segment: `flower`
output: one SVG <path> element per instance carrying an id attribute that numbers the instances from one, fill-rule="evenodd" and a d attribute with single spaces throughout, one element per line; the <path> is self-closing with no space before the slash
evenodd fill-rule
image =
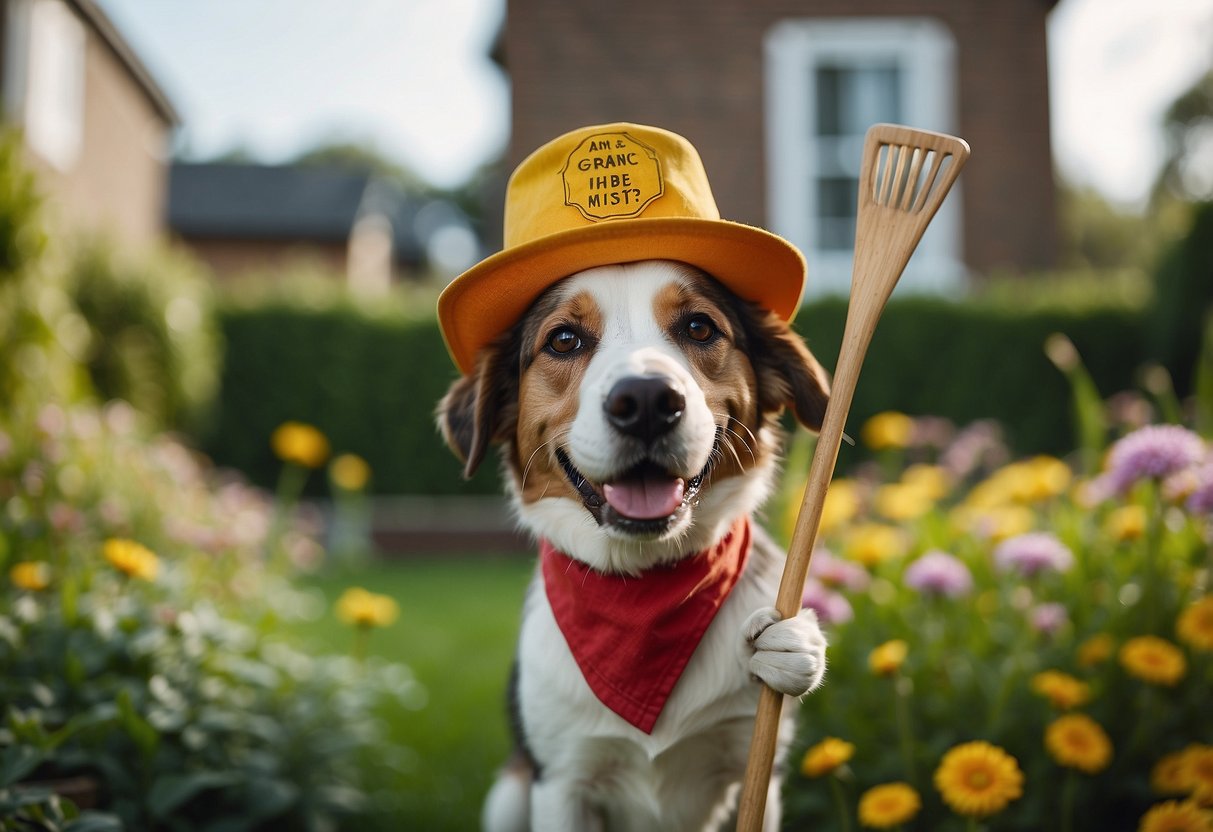
<path id="1" fill-rule="evenodd" d="M 1197 802 L 1207 806 L 1213 803 L 1213 746 L 1198 743 L 1189 746 L 1185 749 L 1181 760 L 1180 775 L 1186 787 Z"/>
<path id="2" fill-rule="evenodd" d="M 861 428 L 860 434 L 864 443 L 874 450 L 899 449 L 907 447 L 912 437 L 914 425 L 913 419 L 904 413 L 887 411 L 871 416 Z"/>
<path id="3" fill-rule="evenodd" d="M 880 829 L 894 828 L 911 820 L 921 808 L 921 799 L 917 791 L 905 782 L 893 782 L 872 787 L 861 795 L 858 805 L 859 822 L 866 827 Z"/>
<path id="4" fill-rule="evenodd" d="M 288 420 L 275 429 L 271 437 L 271 445 L 275 454 L 285 462 L 296 464 L 306 468 L 318 468 L 324 464 L 330 453 L 329 441 L 317 428 L 305 423 Z"/>
<path id="5" fill-rule="evenodd" d="M 1125 493 L 1138 482 L 1146 479 L 1159 480 L 1198 463 L 1205 452 L 1204 442 L 1196 433 L 1176 425 L 1147 425 L 1127 435 L 1116 442 L 1108 453 L 1106 469 L 1110 487 L 1117 493 Z"/>
<path id="6" fill-rule="evenodd" d="M 1177 620 L 1176 631 L 1179 638 L 1195 650 L 1206 652 L 1213 651 L 1213 595 L 1206 595 L 1184 609 Z"/>
<path id="7" fill-rule="evenodd" d="M 905 537 L 898 528 L 880 524 L 866 524 L 853 529 L 848 537 L 845 550 L 848 557 L 869 567 L 873 567 L 884 561 L 900 555 L 904 552 L 906 545 Z"/>
<path id="8" fill-rule="evenodd" d="M 1182 652 L 1169 641 L 1155 636 L 1141 636 L 1130 639 L 1122 646 L 1119 653 L 1119 662 L 1130 675 L 1152 684 L 1167 686 L 1173 686 L 1181 680 L 1186 672 L 1186 660 Z"/>
<path id="9" fill-rule="evenodd" d="M 813 555 L 810 567 L 810 576 L 820 581 L 824 586 L 832 588 L 842 588 L 851 592 L 858 592 L 867 588 L 871 580 L 870 574 L 861 566 L 853 561 L 839 558 L 825 548 L 818 548 Z"/>
<path id="10" fill-rule="evenodd" d="M 968 594 L 973 589 L 973 579 L 970 571 L 964 563 L 951 554 L 937 550 L 931 550 L 916 559 L 905 571 L 904 578 L 906 585 L 924 594 L 957 598 Z"/>
<path id="11" fill-rule="evenodd" d="M 848 479 L 837 479 L 829 484 L 822 507 L 822 513 L 819 523 L 819 532 L 824 534 L 843 526 L 858 514 L 860 506 L 859 490 L 854 482 Z M 799 511 L 800 501 L 796 501 L 793 507 L 795 511 Z"/>
<path id="12" fill-rule="evenodd" d="M 1091 700 L 1091 690 L 1089 685 L 1069 674 L 1055 670 L 1047 670 L 1036 674 L 1031 681 L 1032 690 L 1048 699 L 1053 707 L 1059 710 L 1068 710 L 1085 704 Z"/>
<path id="13" fill-rule="evenodd" d="M 944 467 L 936 465 L 914 464 L 905 469 L 901 477 L 901 483 L 920 489 L 930 500 L 938 500 L 946 496 L 951 486 L 951 476 Z"/>
<path id="14" fill-rule="evenodd" d="M 1107 767 L 1112 757 L 1112 744 L 1107 734 L 1099 724 L 1085 714 L 1073 713 L 1059 717 L 1046 727 L 1044 741 L 1046 749 L 1056 762 L 1065 767 L 1074 768 L 1089 774 L 1095 774 Z"/>
<path id="15" fill-rule="evenodd" d="M 1150 785 L 1153 791 L 1162 795 L 1185 795 L 1191 791 L 1183 769 L 1187 749 L 1165 755 L 1153 766 L 1150 776 Z"/>
<path id="16" fill-rule="evenodd" d="M 1062 604 L 1053 602 L 1038 605 L 1031 610 L 1029 619 L 1032 629 L 1047 636 L 1054 635 L 1068 623 L 1068 613 L 1066 607 Z"/>
<path id="17" fill-rule="evenodd" d="M 1192 471 L 1192 480 L 1186 501 L 1186 509 L 1195 514 L 1213 514 L 1213 460 L 1208 460 Z"/>
<path id="18" fill-rule="evenodd" d="M 13 584 L 20 589 L 28 591 L 40 591 L 45 589 L 50 585 L 51 575 L 49 564 L 42 561 L 23 561 L 15 564 L 10 570 L 10 579 Z"/>
<path id="19" fill-rule="evenodd" d="M 351 453 L 345 453 L 334 458 L 331 462 L 329 468 L 329 473 L 332 480 L 340 489 L 347 491 L 360 491 L 365 488 L 369 480 L 371 471 L 370 466 L 362 457 Z"/>
<path id="20" fill-rule="evenodd" d="M 1108 633 L 1100 633 L 1090 637 L 1080 644 L 1077 651 L 1077 662 L 1080 667 L 1088 668 L 1106 661 L 1112 654 L 1115 644 L 1113 639 Z"/>
<path id="21" fill-rule="evenodd" d="M 1202 810 L 1197 804 L 1191 801 L 1178 801 L 1172 800 L 1154 806 L 1143 816 L 1138 828 L 1139 832 L 1208 832 L 1213 826 L 1213 813 Z"/>
<path id="22" fill-rule="evenodd" d="M 877 512 L 887 519 L 895 521 L 909 521 L 919 518 L 930 511 L 934 502 L 929 493 L 920 487 L 902 482 L 885 484 L 877 489 L 872 502 Z"/>
<path id="23" fill-rule="evenodd" d="M 822 624 L 840 624 L 851 620 L 854 616 L 853 607 L 846 597 L 830 589 L 817 579 L 810 577 L 806 582 L 805 588 L 802 598 L 802 607 L 814 610 Z"/>
<path id="24" fill-rule="evenodd" d="M 337 602 L 336 610 L 339 618 L 346 623 L 363 628 L 386 627 L 396 620 L 399 610 L 397 603 L 389 596 L 373 593 L 361 587 L 351 587 L 344 592 Z"/>
<path id="25" fill-rule="evenodd" d="M 105 541 L 102 552 L 105 559 L 110 565 L 127 576 L 149 581 L 154 580 L 158 572 L 159 562 L 155 554 L 142 545 L 132 540 L 111 538 Z"/>
<path id="26" fill-rule="evenodd" d="M 1073 562 L 1073 553 L 1054 534 L 1047 532 L 1032 532 L 1007 539 L 996 547 L 993 554 L 996 565 L 1001 572 L 1017 571 L 1027 578 L 1048 570 L 1063 572 L 1069 569 Z"/>
<path id="27" fill-rule="evenodd" d="M 868 658 L 869 667 L 876 675 L 889 676 L 898 671 L 906 658 L 908 651 L 908 644 L 902 639 L 893 639 L 882 644 L 871 651 Z"/>
<path id="28" fill-rule="evenodd" d="M 833 737 L 827 737 L 820 742 L 806 750 L 801 762 L 801 771 L 806 777 L 815 778 L 828 774 L 851 759 L 854 753 L 855 747 L 852 743 Z"/>
<path id="29" fill-rule="evenodd" d="M 1108 516 L 1104 524 L 1104 531 L 1114 540 L 1120 542 L 1138 540 L 1144 535 L 1147 523 L 1147 513 L 1145 507 L 1137 504 L 1131 504 L 1116 508 Z"/>
<path id="30" fill-rule="evenodd" d="M 953 511 L 953 520 L 958 528 L 984 539 L 996 542 L 1031 531 L 1035 521 L 1035 516 L 1029 508 L 1019 505 L 1004 505 L 984 507 L 963 505 Z"/>
<path id="31" fill-rule="evenodd" d="M 1024 778 L 1016 760 L 1001 748 L 984 741 L 973 741 L 953 747 L 944 756 L 934 775 L 934 783 L 946 803 L 957 813 L 964 816 L 983 818 L 1001 811 L 1012 801 L 1022 796 Z"/>

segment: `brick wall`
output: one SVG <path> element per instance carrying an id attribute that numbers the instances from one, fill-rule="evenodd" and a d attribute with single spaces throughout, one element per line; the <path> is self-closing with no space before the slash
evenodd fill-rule
<path id="1" fill-rule="evenodd" d="M 1048 0 L 822 0 L 718 0 L 709 6 L 689 0 L 614 0 L 609 3 L 561 0 L 509 0 L 504 51 L 512 85 L 513 133 L 508 159 L 511 166 L 548 139 L 582 125 L 620 120 L 657 124 L 687 136 L 703 156 L 723 217 L 765 226 L 763 83 L 763 38 L 782 19 L 816 16 L 933 16 L 949 27 L 957 43 L 958 133 L 970 142 L 974 153 L 964 173 L 964 258 L 977 273 L 1005 265 L 1033 268 L 1050 266 L 1056 255 L 1056 217 L 1049 130 L 1045 28 Z"/>

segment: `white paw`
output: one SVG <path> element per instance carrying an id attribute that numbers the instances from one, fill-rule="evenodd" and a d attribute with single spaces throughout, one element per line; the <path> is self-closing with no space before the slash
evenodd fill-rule
<path id="1" fill-rule="evenodd" d="M 826 639 L 819 626 L 816 614 L 810 609 L 802 609 L 797 616 L 783 621 L 775 608 L 763 608 L 753 613 L 747 620 L 743 628 L 746 642 L 754 651 L 749 663 L 750 672 L 758 679 L 778 692 L 793 696 L 802 696 L 822 684 L 826 666 Z"/>

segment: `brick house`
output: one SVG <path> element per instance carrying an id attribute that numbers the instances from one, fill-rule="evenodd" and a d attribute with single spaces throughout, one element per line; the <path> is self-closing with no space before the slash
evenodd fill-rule
<path id="1" fill-rule="evenodd" d="M 0 85 L 5 121 L 21 128 L 29 158 L 45 195 L 50 221 L 73 231 L 109 234 L 126 244 L 146 245 L 162 237 L 170 135 L 180 119 L 164 92 L 103 11 L 91 0 L 0 0 Z"/>
<path id="2" fill-rule="evenodd" d="M 707 6 L 690 1 L 615 0 L 611 4 L 560 0 L 509 0 L 505 29 L 498 49 L 511 78 L 513 127 L 508 161 L 511 167 L 544 141 L 577 126 L 618 120 L 654 123 L 688 136 L 703 156 L 723 217 L 768 227 L 800 246 L 810 262 L 809 294 L 848 289 L 860 141 L 868 124 L 893 121 L 957 134 L 970 141 L 973 157 L 907 270 L 902 286 L 943 292 L 960 288 L 967 276 L 1003 267 L 1048 268 L 1056 257 L 1056 213 L 1049 130 L 1045 21 L 1056 0 L 719 0 Z"/>

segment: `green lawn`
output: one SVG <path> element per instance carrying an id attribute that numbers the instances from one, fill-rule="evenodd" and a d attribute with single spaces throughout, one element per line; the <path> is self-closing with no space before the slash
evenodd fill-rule
<path id="1" fill-rule="evenodd" d="M 515 644 L 522 599 L 533 566 L 527 558 L 444 557 L 369 564 L 365 567 L 324 573 L 305 582 L 325 594 L 330 610 L 319 620 L 294 626 L 299 636 L 320 650 L 343 651 L 351 649 L 352 631 L 333 617 L 332 604 L 346 587 L 356 585 L 396 598 L 401 614 L 394 626 L 371 633 L 368 654 L 408 664 L 428 692 L 426 705 L 418 711 L 399 706 L 386 714 L 392 740 L 411 749 L 416 756 L 408 770 L 391 779 L 399 804 L 393 828 L 409 830 L 470 830 L 478 828 L 479 807 L 495 770 L 505 759 L 509 746 L 503 695 Z"/>

